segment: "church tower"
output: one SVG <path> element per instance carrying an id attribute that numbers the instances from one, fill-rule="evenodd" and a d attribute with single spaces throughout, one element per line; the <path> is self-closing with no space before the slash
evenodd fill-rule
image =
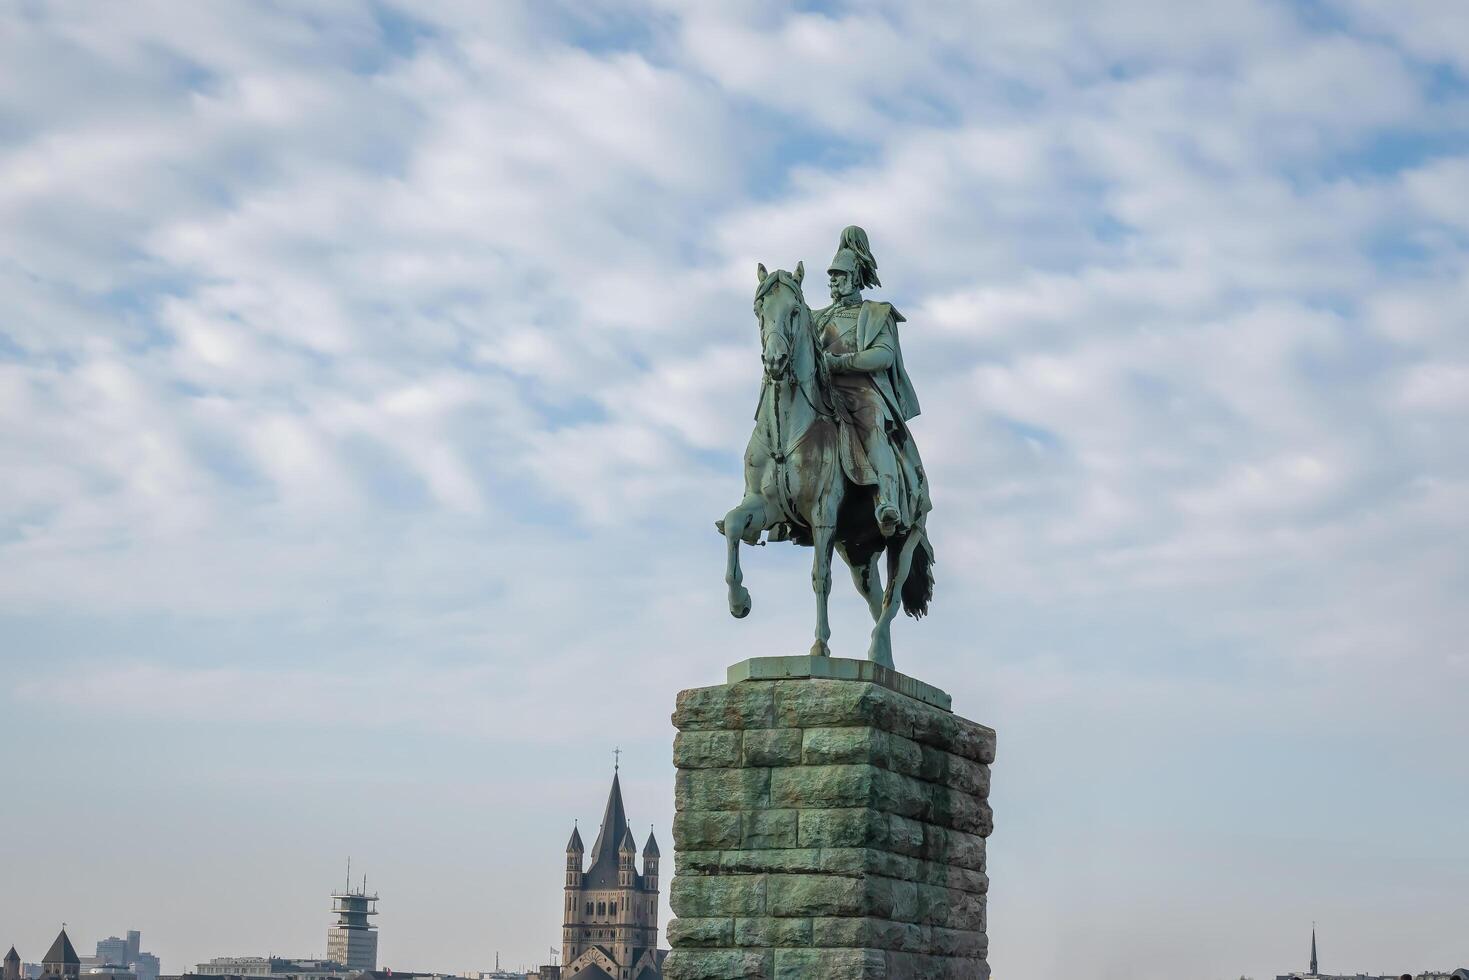
<path id="1" fill-rule="evenodd" d="M 43 959 L 43 980 L 78 980 L 80 972 L 80 960 L 63 926 L 63 928 Z"/>
<path id="2" fill-rule="evenodd" d="M 574 828 L 566 849 L 565 898 L 562 943 L 562 980 L 661 980 L 662 951 L 657 948 L 658 880 L 658 851 L 651 833 L 643 855 L 643 873 L 638 873 L 636 843 L 624 808 L 619 775 L 616 768 L 599 831 L 589 854 L 584 849 L 578 829 Z"/>

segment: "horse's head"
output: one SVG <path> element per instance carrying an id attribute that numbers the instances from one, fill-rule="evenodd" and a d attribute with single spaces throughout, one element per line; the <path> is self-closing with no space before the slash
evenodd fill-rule
<path id="1" fill-rule="evenodd" d="M 794 273 L 783 270 L 768 273 L 763 263 L 757 266 L 758 286 L 754 301 L 754 311 L 760 323 L 762 358 L 765 376 L 772 381 L 783 382 L 791 379 L 793 360 L 802 353 L 802 344 L 811 345 L 810 312 L 804 301 L 800 285 L 804 275 L 804 262 L 798 264 Z"/>

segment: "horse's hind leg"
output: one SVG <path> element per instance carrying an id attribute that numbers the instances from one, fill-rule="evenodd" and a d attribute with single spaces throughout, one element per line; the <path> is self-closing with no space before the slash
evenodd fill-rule
<path id="1" fill-rule="evenodd" d="M 920 528 L 914 528 L 903 541 L 897 564 L 884 590 L 881 614 L 873 630 L 867 659 L 890 669 L 894 668 L 891 643 L 891 623 L 902 603 L 902 590 L 912 566 L 914 552 L 922 537 Z"/>
<path id="2" fill-rule="evenodd" d="M 834 527 L 828 526 L 813 528 L 814 557 L 813 561 L 812 582 L 817 601 L 817 622 L 814 641 L 810 652 L 812 656 L 830 656 L 829 638 L 831 634 L 828 615 L 829 598 L 831 586 L 831 564 L 834 541 Z"/>
<path id="3" fill-rule="evenodd" d="M 753 527 L 756 533 L 764 526 L 765 506 L 760 497 L 748 496 L 737 507 L 731 510 L 719 524 L 727 542 L 727 566 L 725 579 L 728 587 L 728 601 L 731 614 L 736 618 L 743 618 L 749 614 L 752 604 L 751 596 L 742 583 L 742 572 L 739 560 L 739 546 L 742 538 L 748 536 Z"/>
<path id="4" fill-rule="evenodd" d="M 866 563 L 861 565 L 853 563 L 845 548 L 839 545 L 837 549 L 850 569 L 853 582 L 857 590 L 867 602 L 871 616 L 875 622 L 881 617 L 883 606 L 883 591 L 879 568 L 882 551 L 873 553 Z"/>

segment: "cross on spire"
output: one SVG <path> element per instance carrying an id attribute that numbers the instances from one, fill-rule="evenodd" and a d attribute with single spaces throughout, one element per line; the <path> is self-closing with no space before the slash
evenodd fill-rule
<path id="1" fill-rule="evenodd" d="M 620 757 L 622 750 L 618 747 L 614 747 L 614 771 L 617 772 L 620 768 Z"/>

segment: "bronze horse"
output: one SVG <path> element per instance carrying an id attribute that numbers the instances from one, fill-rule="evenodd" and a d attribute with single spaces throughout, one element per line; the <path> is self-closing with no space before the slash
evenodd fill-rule
<path id="1" fill-rule="evenodd" d="M 874 621 L 867 659 L 892 669 L 891 624 L 899 606 L 916 618 L 925 614 L 932 594 L 932 551 L 926 536 L 926 512 L 916 508 L 913 524 L 886 538 L 874 518 L 870 488 L 853 484 L 844 471 L 838 451 L 840 402 L 834 398 L 820 340 L 801 289 L 805 266 L 801 262 L 793 273 L 759 266 L 754 311 L 759 321 L 764 371 L 756 422 L 744 456 L 745 498 L 716 525 L 727 540 L 727 584 L 730 613 L 740 619 L 750 613 L 752 597 L 742 583 L 739 543 L 758 544 L 763 531 L 771 541 L 787 540 L 814 548 L 812 582 L 817 600 L 817 619 L 811 655 L 830 656 L 828 610 L 833 550 L 850 566 L 854 583 L 867 602 Z M 882 583 L 878 561 L 886 556 L 887 584 Z"/>

